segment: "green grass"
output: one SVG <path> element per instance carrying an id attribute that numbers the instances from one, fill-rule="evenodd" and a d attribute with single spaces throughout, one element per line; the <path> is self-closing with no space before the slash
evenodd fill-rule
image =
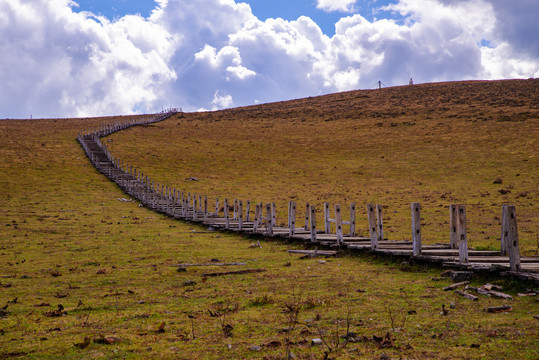
<path id="1" fill-rule="evenodd" d="M 261 249 L 248 246 L 258 238 L 246 238 L 230 233 L 208 232 L 206 228 L 166 218 L 129 202 L 117 201 L 126 195 L 92 168 L 75 140 L 79 130 L 111 119 L 75 119 L 67 120 L 0 121 L 0 182 L 3 190 L 0 199 L 0 307 L 8 305 L 5 316 L 0 319 L 0 358 L 88 358 L 283 359 L 290 350 L 300 359 L 322 359 L 327 347 L 309 345 L 322 331 L 327 342 L 344 333 L 348 311 L 350 329 L 361 340 L 329 355 L 337 359 L 379 358 L 383 353 L 393 358 L 505 358 L 534 359 L 539 356 L 539 331 L 533 315 L 539 314 L 537 298 L 516 296 L 530 285 L 497 280 L 516 299 L 508 301 L 482 296 L 476 303 L 442 290 L 451 280 L 433 281 L 442 271 L 376 257 L 348 256 L 336 258 L 301 260 L 285 251 L 301 245 L 263 240 Z M 128 159 L 137 142 L 138 156 L 129 161 L 160 182 L 208 194 L 261 200 L 288 199 L 295 192 L 298 200 L 343 201 L 350 188 L 372 196 L 372 201 L 383 200 L 386 188 L 382 179 L 361 186 L 343 169 L 339 178 L 316 176 L 333 173 L 324 161 L 314 157 L 316 165 L 300 157 L 294 141 L 302 138 L 286 120 L 233 123 L 225 118 L 235 112 L 193 114 L 154 126 L 132 129 L 114 136 L 114 152 Z M 209 262 L 212 258 L 227 262 L 247 261 L 246 267 L 266 272 L 205 278 L 202 274 L 224 268 L 192 267 L 179 273 L 174 264 Z M 283 140 L 262 141 L 253 136 L 250 150 L 251 133 L 236 130 L 240 125 L 259 133 L 262 126 L 272 126 Z M 328 157 L 339 165 L 346 164 L 359 148 L 343 146 L 333 149 Z M 408 181 L 398 186 L 399 213 L 385 212 L 396 221 L 406 210 Z M 513 312 L 487 315 L 482 308 L 511 303 Z M 391 347 L 381 349 L 372 339 L 373 335 L 383 337 L 389 332 L 394 340 Z M 291 331 L 282 332 L 290 327 L 289 306 L 299 306 L 298 322 Z M 66 316 L 49 317 L 44 314 L 56 309 L 60 303 L 65 308 Z M 284 143 L 296 152 L 281 160 L 277 155 L 289 153 L 274 145 Z M 214 156 L 221 154 L 219 142 L 231 157 L 222 164 Z M 536 215 L 519 206 L 519 218 L 535 219 Z M 100 336 L 118 338 L 119 342 L 99 344 Z M 479 278 L 471 282 L 475 287 L 497 279 Z M 281 166 L 279 161 L 295 161 L 293 171 Z M 310 140 L 304 144 L 313 155 L 318 147 Z M 534 222 L 524 223 L 519 229 L 534 231 Z M 184 177 L 199 175 L 201 182 L 185 182 Z M 439 313 L 453 302 L 455 306 L 445 317 Z M 225 336 L 222 325 L 232 325 L 231 337 Z M 217 166 L 211 175 L 201 172 L 209 165 Z M 301 125 L 301 117 L 291 110 L 290 115 Z M 86 348 L 76 347 L 87 338 L 91 340 Z M 377 171 L 364 166 L 365 177 Z M 392 226 L 408 228 L 404 214 L 402 226 L 397 222 Z M 422 178 L 425 187 L 436 182 Z M 508 166 L 509 160 L 500 159 L 501 166 Z M 426 219 L 436 211 L 426 209 Z M 489 169 L 484 176 L 490 179 L 493 175 Z M 252 351 L 251 346 L 260 346 L 262 350 Z M 530 119 L 517 124 L 529 126 Z M 316 139 L 322 141 L 326 135 L 320 134 Z"/>

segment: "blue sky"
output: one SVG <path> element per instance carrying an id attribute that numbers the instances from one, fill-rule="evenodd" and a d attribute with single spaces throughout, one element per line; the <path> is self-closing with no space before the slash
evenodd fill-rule
<path id="1" fill-rule="evenodd" d="M 58 117 L 93 116 L 156 112 L 169 107 L 182 108 L 186 111 L 213 110 L 313 96 L 358 89 L 370 89 L 379 81 L 388 86 L 407 85 L 411 76 L 415 84 L 446 81 L 539 77 L 539 20 L 539 0 L 252 0 L 245 3 L 232 0 L 78 0 L 79 8 L 70 0 L 0 0 L 0 118 Z M 103 21 L 84 11 L 105 16 L 110 21 Z M 388 11 L 379 11 L 382 6 L 388 6 Z"/>
<path id="2" fill-rule="evenodd" d="M 374 10 L 381 7 L 396 2 L 391 0 L 359 0 L 354 6 L 355 11 L 351 12 L 336 11 L 328 12 L 317 8 L 314 0 L 247 0 L 242 2 L 249 4 L 255 16 L 261 20 L 265 20 L 269 18 L 281 18 L 287 20 L 295 20 L 301 16 L 307 16 L 314 20 L 326 35 L 333 36 L 335 32 L 335 23 L 341 18 L 355 13 L 359 13 L 368 20 L 371 21 L 375 18 L 385 17 L 400 20 L 404 17 L 385 11 Z M 74 0 L 79 4 L 79 8 L 75 11 L 90 11 L 97 15 L 102 15 L 106 17 L 111 21 L 128 14 L 138 14 L 147 18 L 153 9 L 157 6 L 156 2 L 149 0 Z"/>

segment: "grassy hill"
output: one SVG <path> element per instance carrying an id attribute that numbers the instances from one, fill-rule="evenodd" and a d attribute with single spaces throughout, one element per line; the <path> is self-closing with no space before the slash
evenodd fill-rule
<path id="1" fill-rule="evenodd" d="M 539 355 L 538 304 L 535 296 L 517 296 L 531 285 L 477 277 L 471 285 L 480 286 L 490 279 L 515 298 L 511 301 L 480 295 L 476 302 L 441 289 L 452 282 L 448 279 L 439 280 L 441 270 L 424 268 L 382 258 L 350 256 L 301 260 L 285 250 L 302 246 L 262 240 L 262 248 L 249 246 L 255 241 L 170 219 L 123 200 L 125 195 L 92 167 L 75 140 L 78 132 L 118 118 L 83 119 L 3 120 L 0 129 L 0 358 L 87 358 L 284 359 L 291 352 L 299 359 L 322 359 L 328 351 L 329 358 L 344 359 L 393 357 L 427 359 L 466 358 L 503 358 L 536 359 Z M 538 80 L 519 81 L 449 83 L 342 93 L 321 97 L 207 113 L 184 114 L 158 124 L 130 129 L 105 139 L 114 153 L 162 183 L 213 196 L 278 202 L 282 222 L 286 200 L 359 204 L 373 201 L 386 205 L 386 232 L 390 239 L 407 238 L 409 231 L 409 202 L 420 201 L 424 209 L 424 235 L 429 242 L 447 241 L 447 204 L 454 202 L 467 203 L 471 246 L 497 247 L 501 203 L 516 204 L 522 250 L 534 254 L 537 244 L 537 178 Z M 223 269 L 212 266 L 197 266 L 178 273 L 178 263 L 207 263 L 214 259 L 224 262 L 244 262 L 248 265 Z M 260 273 L 211 277 L 203 274 L 238 269 L 264 269 Z M 490 314 L 482 309 L 510 303 L 514 311 Z M 347 329 L 356 334 L 349 343 L 342 338 Z M 310 346 L 314 338 L 323 338 L 326 344 Z M 366 219 L 357 220 L 364 232 Z M 198 182 L 184 180 L 194 175 Z"/>
<path id="2" fill-rule="evenodd" d="M 211 198 L 224 197 L 266 202 L 275 201 L 280 212 L 277 217 L 285 223 L 288 200 L 293 199 L 301 203 L 315 203 L 320 210 L 324 201 L 343 205 L 355 202 L 359 209 L 358 229 L 367 235 L 366 203 L 378 203 L 386 206 L 385 227 L 390 240 L 410 239 L 410 202 L 422 203 L 424 242 L 449 242 L 449 203 L 467 204 L 469 243 L 477 248 L 499 248 L 501 208 L 504 203 L 516 204 L 522 253 L 531 254 L 538 250 L 539 210 L 538 198 L 539 80 L 438 83 L 363 91 L 356 91 L 215 112 L 185 114 L 159 124 L 131 129 L 113 136 L 114 150 L 123 160 L 137 167 L 157 181 L 188 191 L 205 194 Z M 185 181 L 190 177 L 197 177 L 199 182 Z"/>

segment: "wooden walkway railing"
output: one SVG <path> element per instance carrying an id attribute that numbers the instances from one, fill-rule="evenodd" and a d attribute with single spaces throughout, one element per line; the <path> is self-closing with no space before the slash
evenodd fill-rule
<path id="1" fill-rule="evenodd" d="M 201 223 L 216 229 L 264 235 L 270 237 L 281 237 L 299 240 L 306 243 L 352 250 L 365 250 L 381 254 L 406 257 L 460 269 L 495 272 L 505 275 L 531 280 L 539 283 L 539 257 L 520 257 L 516 213 L 514 205 L 503 205 L 502 212 L 500 251 L 487 251 L 470 249 L 467 245 L 465 206 L 453 204 L 449 206 L 450 227 L 449 232 L 449 244 L 422 245 L 420 216 L 421 208 L 419 203 L 411 203 L 411 241 L 388 241 L 383 231 L 382 205 L 367 204 L 366 209 L 368 217 L 369 237 L 356 236 L 356 204 L 350 204 L 350 217 L 347 222 L 342 219 L 340 204 L 334 205 L 334 218 L 330 218 L 330 205 L 324 202 L 323 212 L 324 220 L 323 229 L 317 229 L 315 205 L 307 203 L 304 209 L 305 221 L 302 227 L 297 226 L 298 209 L 296 201 L 290 201 L 288 205 L 288 222 L 286 227 L 277 226 L 276 215 L 276 204 L 272 202 L 253 204 L 249 201 L 233 200 L 224 199 L 222 207 L 217 198 L 214 208 L 206 196 L 186 192 L 158 183 L 146 176 L 139 170 L 115 157 L 100 140 L 103 137 L 130 127 L 162 121 L 176 113 L 172 111 L 167 113 L 159 114 L 141 121 L 127 121 L 104 125 L 97 128 L 79 133 L 78 140 L 92 163 L 100 172 L 113 181 L 126 193 L 135 198 L 148 208 L 175 218 Z M 349 231 L 345 233 L 342 225 L 348 225 Z M 335 224 L 335 232 L 331 232 L 331 224 Z"/>

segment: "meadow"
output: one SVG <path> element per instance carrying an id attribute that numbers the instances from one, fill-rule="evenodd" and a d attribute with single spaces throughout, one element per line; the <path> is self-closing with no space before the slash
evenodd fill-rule
<path id="1" fill-rule="evenodd" d="M 216 232 L 190 223 L 174 220 L 140 207 L 92 167 L 75 139 L 78 132 L 118 118 L 0 120 L 0 239 L 0 358 L 49 358 L 312 359 L 401 358 L 405 359 L 504 358 L 534 359 L 539 356 L 538 304 L 536 296 L 518 296 L 536 285 L 480 276 L 470 285 L 497 284 L 515 300 L 505 300 L 479 295 L 478 302 L 441 290 L 452 281 L 439 275 L 444 271 L 381 257 L 346 254 L 340 257 L 302 259 L 285 251 L 302 245 Z M 516 204 L 522 255 L 537 253 L 537 178 L 538 80 L 449 83 L 335 94 L 321 97 L 214 112 L 180 114 L 161 123 L 132 128 L 104 139 L 115 154 L 161 183 L 214 197 L 278 202 L 278 221 L 284 221 L 287 200 L 349 204 L 355 202 L 360 210 L 368 201 L 386 205 L 386 236 L 395 241 L 409 236 L 409 202 L 422 202 L 426 242 L 448 242 L 448 204 L 467 204 L 470 245 L 480 249 L 499 246 L 499 220 L 502 203 Z M 241 267 L 192 266 L 178 272 L 177 263 L 208 264 L 216 262 L 245 262 Z M 247 269 L 262 270 L 256 273 L 211 277 L 206 273 Z M 485 313 L 485 307 L 511 304 L 511 312 Z M 358 210 L 358 228 L 366 230 L 366 215 Z M 316 338 L 323 340 L 321 345 L 310 344 Z M 250 246 L 260 239 L 261 247 Z"/>

